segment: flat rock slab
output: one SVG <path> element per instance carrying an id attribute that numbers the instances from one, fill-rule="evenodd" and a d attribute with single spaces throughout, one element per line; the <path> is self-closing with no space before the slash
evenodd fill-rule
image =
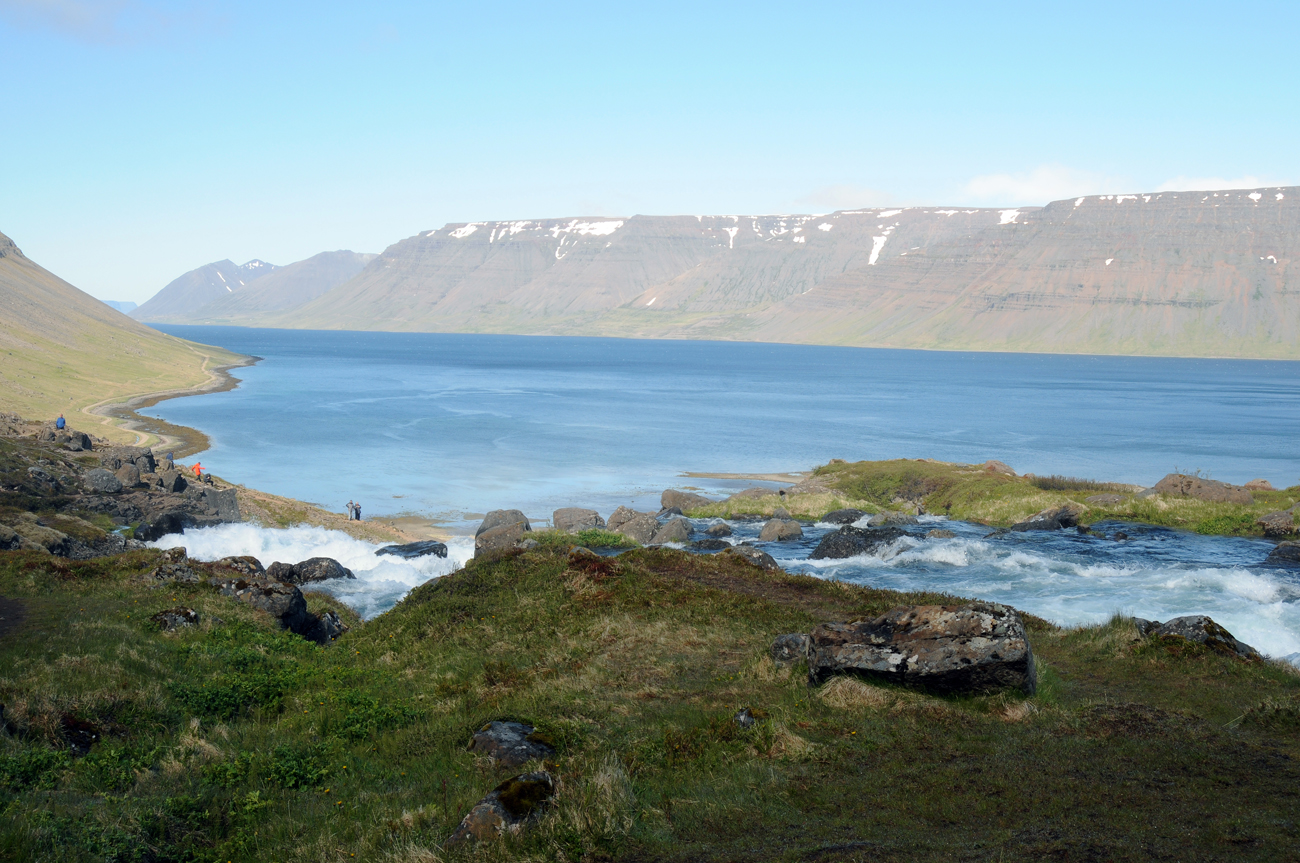
<path id="1" fill-rule="evenodd" d="M 876 528 L 862 528 L 846 525 L 824 537 L 810 556 L 811 559 L 841 559 L 874 552 L 879 548 L 907 535 L 904 531 L 894 527 Z"/>
<path id="2" fill-rule="evenodd" d="M 809 636 L 809 680 L 816 685 L 837 674 L 850 674 L 946 694 L 984 693 L 1015 688 L 1032 695 L 1037 688 L 1033 654 L 1022 622 L 1015 610 L 999 604 L 979 602 L 960 606 L 900 606 L 875 619 L 850 623 L 826 623 L 815 628 Z"/>
<path id="3" fill-rule="evenodd" d="M 448 554 L 447 546 L 442 542 L 431 540 L 405 544 L 384 546 L 376 551 L 376 555 L 390 555 L 405 559 L 413 559 L 430 555 L 442 558 L 446 558 Z"/>
<path id="4" fill-rule="evenodd" d="M 533 725 L 511 721 L 492 721 L 483 726 L 471 740 L 468 750 L 486 755 L 502 766 L 509 767 L 519 767 L 532 760 L 541 760 L 556 756 L 556 751 L 547 739 L 538 733 Z"/>

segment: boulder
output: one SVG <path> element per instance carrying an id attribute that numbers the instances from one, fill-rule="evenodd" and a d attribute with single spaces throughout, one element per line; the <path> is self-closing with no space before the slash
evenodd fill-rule
<path id="1" fill-rule="evenodd" d="M 271 579 L 289 584 L 299 585 L 341 578 L 348 579 L 356 579 L 354 574 L 335 560 L 327 557 L 314 557 L 292 565 L 276 562 L 266 569 L 266 576 Z"/>
<path id="2" fill-rule="evenodd" d="M 210 510 L 214 511 L 223 522 L 237 522 L 242 521 L 236 489 L 230 488 L 219 490 L 208 488 L 203 490 L 203 501 Z"/>
<path id="3" fill-rule="evenodd" d="M 807 659 L 811 640 L 807 634 L 795 633 L 778 636 L 773 642 L 770 649 L 770 654 L 775 664 L 779 667 L 787 667 Z"/>
<path id="4" fill-rule="evenodd" d="M 811 559 L 839 559 L 872 553 L 878 549 L 908 535 L 903 531 L 894 527 L 878 528 L 862 528 L 846 525 L 823 537 L 810 556 Z"/>
<path id="5" fill-rule="evenodd" d="M 140 522 L 135 531 L 135 537 L 146 542 L 156 541 L 165 535 L 182 532 L 188 527 L 195 526 L 197 522 L 192 515 L 182 510 L 169 510 L 150 515 L 148 521 Z"/>
<path id="6" fill-rule="evenodd" d="M 21 536 L 9 527 L 5 525 L 0 525 L 0 550 L 11 550 L 19 548 L 21 541 Z"/>
<path id="7" fill-rule="evenodd" d="M 799 522 L 791 519 L 774 518 L 765 523 L 759 535 L 759 540 L 767 542 L 797 540 L 804 536 Z"/>
<path id="8" fill-rule="evenodd" d="M 1124 501 L 1124 496 L 1116 493 L 1104 493 L 1085 497 L 1084 502 L 1089 505 L 1110 506 L 1119 504 Z"/>
<path id="9" fill-rule="evenodd" d="M 792 517 L 790 511 L 783 506 L 778 506 L 773 513 L 772 518 L 777 519 L 791 519 Z"/>
<path id="10" fill-rule="evenodd" d="M 161 630 L 172 631 L 184 627 L 188 627 L 196 625 L 198 621 L 198 615 L 193 609 L 186 607 L 177 607 L 161 611 L 151 616 L 150 620 L 157 624 Z"/>
<path id="11" fill-rule="evenodd" d="M 669 489 L 661 493 L 661 509 L 676 508 L 681 511 L 685 511 L 711 505 L 716 501 L 692 492 Z"/>
<path id="12" fill-rule="evenodd" d="M 123 484 L 114 474 L 103 468 L 96 468 L 86 472 L 84 479 L 86 486 L 96 493 L 116 494 L 122 491 Z"/>
<path id="13" fill-rule="evenodd" d="M 1265 563 L 1289 566 L 1300 566 L 1300 541 L 1283 541 L 1276 546 L 1267 557 Z"/>
<path id="14" fill-rule="evenodd" d="M 567 507 L 554 510 L 552 520 L 553 527 L 557 530 L 573 533 L 588 529 L 600 529 L 606 527 L 605 521 L 596 510 L 573 507 Z"/>
<path id="15" fill-rule="evenodd" d="M 631 518 L 624 518 L 612 529 L 630 538 L 643 545 L 651 543 L 655 536 L 659 532 L 661 525 L 653 515 L 646 513 L 639 513 L 620 507 L 616 514 L 623 510 L 631 514 Z M 615 523 L 612 515 L 610 521 L 611 526 Z"/>
<path id="16" fill-rule="evenodd" d="M 315 622 L 308 625 L 300 634 L 306 639 L 322 645 L 330 643 L 349 630 L 349 626 L 343 623 L 335 611 L 326 611 L 318 616 L 308 615 L 314 618 Z"/>
<path id="17" fill-rule="evenodd" d="M 42 549 L 54 555 L 66 556 L 72 545 L 70 538 L 62 532 L 50 527 L 40 524 L 35 516 L 29 513 L 23 513 L 19 520 L 12 525 L 13 531 L 20 536 L 19 548 Z"/>
<path id="18" fill-rule="evenodd" d="M 731 536 L 733 532 L 730 526 L 722 522 L 710 525 L 704 532 L 709 537 L 717 538 Z"/>
<path id="19" fill-rule="evenodd" d="M 308 611 L 305 599 L 300 589 L 295 585 L 274 581 L 269 578 L 227 578 L 216 577 L 208 579 L 221 593 L 269 614 L 283 628 L 321 643 L 322 629 L 320 618 Z"/>
<path id="20" fill-rule="evenodd" d="M 141 472 L 135 464 L 125 464 L 115 472 L 114 475 L 124 488 L 133 488 L 141 483 Z"/>
<path id="21" fill-rule="evenodd" d="M 711 551 L 722 551 L 732 547 L 730 543 L 723 539 L 709 538 L 710 539 L 698 540 L 690 543 L 689 550 L 706 552 Z"/>
<path id="22" fill-rule="evenodd" d="M 518 833 L 528 824 L 538 819 L 555 800 L 556 781 L 544 770 L 512 777 L 501 783 L 472 808 L 445 843 L 450 848 L 466 843 L 496 839 L 505 833 Z"/>
<path id="23" fill-rule="evenodd" d="M 624 524 L 636 517 L 644 514 L 625 506 L 619 506 L 611 515 L 607 524 L 608 529 L 612 531 L 616 531 Z"/>
<path id="24" fill-rule="evenodd" d="M 1159 628 L 1162 624 L 1158 621 L 1149 620 L 1135 617 L 1133 621 L 1139 632 L 1144 637 L 1153 634 L 1155 630 Z"/>
<path id="25" fill-rule="evenodd" d="M 527 517 L 520 510 L 512 509 L 488 512 L 475 534 L 475 554 L 500 552 L 512 548 L 523 539 L 523 534 L 532 530 Z"/>
<path id="26" fill-rule="evenodd" d="M 979 467 L 984 470 L 991 473 L 996 473 L 1011 476 L 1017 476 L 1016 472 L 1003 462 L 996 460 L 988 460 Z"/>
<path id="27" fill-rule="evenodd" d="M 1294 508 L 1292 509 L 1267 513 L 1256 520 L 1256 524 L 1262 527 L 1265 536 L 1274 537 L 1285 536 L 1296 532 L 1296 525 L 1294 519 Z"/>
<path id="28" fill-rule="evenodd" d="M 220 565 L 229 568 L 246 575 L 255 576 L 262 576 L 265 572 L 264 567 L 256 557 L 248 555 L 225 557 L 216 562 Z"/>
<path id="29" fill-rule="evenodd" d="M 1260 478 L 1256 478 L 1244 484 L 1243 488 L 1250 490 L 1272 491 L 1275 490 L 1268 480 Z"/>
<path id="30" fill-rule="evenodd" d="M 680 543 L 690 542 L 693 532 L 693 527 L 689 521 L 682 517 L 675 517 L 657 529 L 649 544 L 662 544 L 671 542 Z"/>
<path id="31" fill-rule="evenodd" d="M 841 525 L 853 524 L 868 513 L 857 509 L 839 509 L 826 514 L 819 521 L 832 524 Z"/>
<path id="32" fill-rule="evenodd" d="M 914 514 L 900 511 L 886 511 L 872 516 L 867 523 L 869 527 L 879 527 L 895 525 L 911 525 L 918 524 L 919 520 Z"/>
<path id="33" fill-rule="evenodd" d="M 671 508 L 661 509 L 656 515 L 657 518 L 666 518 L 674 516 L 682 516 L 683 514 L 682 510 L 677 507 L 669 507 Z"/>
<path id="34" fill-rule="evenodd" d="M 1151 637 L 1162 639 L 1181 639 L 1206 646 L 1216 652 L 1251 660 L 1258 660 L 1262 657 L 1253 647 L 1237 640 L 1230 632 L 1206 615 L 1195 615 L 1175 618 L 1157 627 L 1150 633 Z"/>
<path id="35" fill-rule="evenodd" d="M 1212 502 L 1223 502 L 1245 504 L 1254 503 L 1250 492 L 1242 487 L 1200 477 L 1178 474 L 1168 474 L 1151 489 L 1157 493 L 1184 496 Z"/>
<path id="36" fill-rule="evenodd" d="M 1052 531 L 1066 528 L 1075 527 L 1079 524 L 1079 516 L 1083 511 L 1083 507 L 1077 504 L 1070 503 L 1058 507 L 1045 509 L 1026 520 L 1013 525 L 1010 530 L 1015 532 L 1038 531 Z"/>
<path id="37" fill-rule="evenodd" d="M 182 473 L 174 469 L 159 469 L 157 473 L 163 490 L 172 493 L 180 493 L 184 492 L 188 484 Z"/>
<path id="38" fill-rule="evenodd" d="M 447 546 L 442 542 L 431 540 L 398 545 L 388 545 L 377 550 L 375 555 L 390 555 L 406 559 L 413 559 L 430 555 L 442 558 L 446 558 L 448 554 Z"/>
<path id="39" fill-rule="evenodd" d="M 925 539 L 940 539 L 955 538 L 956 534 L 952 530 L 939 528 L 929 530 L 925 535 Z"/>
<path id="40" fill-rule="evenodd" d="M 732 547 L 722 553 L 731 554 L 741 558 L 764 570 L 771 571 L 782 571 L 780 566 L 772 556 L 752 546 L 742 545 Z"/>
<path id="41" fill-rule="evenodd" d="M 514 721 L 491 721 L 482 727 L 471 739 L 468 750 L 488 756 L 498 765 L 509 768 L 518 768 L 532 760 L 542 760 L 554 757 L 557 753 L 548 739 L 537 732 L 534 726 Z"/>
<path id="42" fill-rule="evenodd" d="M 837 674 L 848 674 L 920 688 L 943 694 L 984 693 L 1013 688 L 1031 695 L 1036 691 L 1036 676 L 1032 652 L 1022 622 L 1014 609 L 999 604 L 979 602 L 963 605 L 900 606 L 877 618 L 845 624 L 829 623 L 816 627 L 809 636 L 809 680 L 816 685 Z"/>
<path id="43" fill-rule="evenodd" d="M 156 471 L 157 465 L 154 455 L 151 449 L 145 449 L 141 454 L 135 457 L 133 463 L 141 473 L 152 473 Z"/>
<path id="44" fill-rule="evenodd" d="M 99 459 L 100 466 L 112 471 L 118 470 L 125 464 L 135 464 L 139 459 L 146 458 L 148 462 L 152 462 L 152 453 L 150 449 L 130 446 L 118 446 L 101 452 Z M 141 472 L 148 472 L 142 466 Z"/>
<path id="45" fill-rule="evenodd" d="M 67 431 L 67 440 L 62 443 L 67 450 L 75 452 L 89 451 L 93 449 L 91 438 L 85 433 L 69 429 Z"/>

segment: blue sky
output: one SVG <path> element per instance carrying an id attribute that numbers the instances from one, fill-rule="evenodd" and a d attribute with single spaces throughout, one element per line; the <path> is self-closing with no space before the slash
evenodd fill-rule
<path id="1" fill-rule="evenodd" d="M 1293 51 L 1300 4 L 1240 3 L 563 3 L 209 3 L 150 0 L 0 0 L 0 228 L 41 264 L 99 298 L 143 301 L 178 274 L 212 260 L 260 258 L 282 265 L 333 248 L 377 252 L 401 238 L 454 221 L 577 215 L 809 212 L 878 204 L 1029 205 L 1085 193 L 1300 183 L 1300 89 Z"/>

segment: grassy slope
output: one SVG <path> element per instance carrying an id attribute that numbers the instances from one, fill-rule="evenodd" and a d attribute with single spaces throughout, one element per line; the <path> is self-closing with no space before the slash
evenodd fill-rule
<path id="1" fill-rule="evenodd" d="M 135 436 L 110 424 L 106 418 L 86 412 L 94 405 L 128 400 L 131 396 L 199 386 L 211 379 L 213 368 L 240 363 L 248 358 L 214 347 L 196 344 L 165 335 L 140 324 L 97 301 L 25 258 L 4 235 L 0 235 L 0 324 L 0 407 L 27 417 L 52 419 L 63 412 L 75 426 L 115 440 L 130 442 Z"/>
<path id="2" fill-rule="evenodd" d="M 728 555 L 705 559 L 667 550 L 633 550 L 606 572 L 570 569 L 563 551 L 541 549 L 480 565 L 419 588 L 397 608 L 322 649 L 271 629 L 253 613 L 199 585 L 150 590 L 132 579 L 156 560 L 153 551 L 92 563 L 60 563 L 22 553 L 0 553 L 0 596 L 24 598 L 30 616 L 22 631 L 0 638 L 0 690 L 15 736 L 0 735 L 0 858 L 18 860 L 429 861 L 471 803 L 508 774 L 465 751 L 470 736 L 485 720 L 509 717 L 534 722 L 556 743 L 562 785 L 558 807 L 532 832 L 479 851 L 485 859 L 610 860 L 821 860 L 1174 859 L 1295 860 L 1296 853 L 1300 678 L 1291 670 L 1141 643 L 1127 620 L 1077 631 L 1029 620 L 1042 683 L 1039 695 L 941 699 L 844 680 L 810 691 L 799 675 L 776 670 L 765 653 L 773 635 L 940 597 L 876 591 L 797 576 L 771 576 Z M 94 724 L 104 739 L 81 759 L 56 746 L 62 717 Z M 179 603 L 196 607 L 208 622 L 178 635 L 156 632 L 146 615 Z M 742 731 L 728 720 L 742 704 L 767 713 L 756 729 Z"/>

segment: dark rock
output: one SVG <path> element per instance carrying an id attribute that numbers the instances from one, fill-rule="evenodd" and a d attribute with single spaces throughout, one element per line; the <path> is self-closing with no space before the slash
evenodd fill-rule
<path id="1" fill-rule="evenodd" d="M 917 517 L 912 513 L 896 511 L 886 511 L 872 516 L 868 521 L 868 526 L 873 527 L 881 527 L 899 525 L 914 525 L 919 523 Z"/>
<path id="2" fill-rule="evenodd" d="M 160 469 L 157 473 L 163 490 L 172 493 L 180 493 L 185 491 L 188 485 L 186 480 L 180 471 Z"/>
<path id="3" fill-rule="evenodd" d="M 783 571 L 774 558 L 769 554 L 751 546 L 742 545 L 732 547 L 722 553 L 727 554 L 732 554 L 742 558 L 760 568 L 769 571 Z"/>
<path id="4" fill-rule="evenodd" d="M 728 549 L 732 547 L 731 543 L 727 542 L 726 540 L 709 538 L 711 539 L 698 540 L 691 543 L 689 548 L 694 551 L 720 551 Z"/>
<path id="5" fill-rule="evenodd" d="M 446 842 L 446 847 L 453 847 L 471 841 L 485 841 L 495 839 L 505 833 L 518 833 L 528 824 L 538 819 L 555 800 L 556 781 L 544 770 L 512 777 L 499 785 L 472 808 Z"/>
<path id="6" fill-rule="evenodd" d="M 475 537 L 475 547 L 476 555 L 482 553 L 496 553 L 512 548 L 523 539 L 524 533 L 531 531 L 531 526 L 527 518 L 520 510 L 494 510 L 487 514 L 477 530 Z"/>
<path id="7" fill-rule="evenodd" d="M 1094 505 L 1107 506 L 1121 504 L 1124 500 L 1124 495 L 1113 493 L 1104 493 L 1085 497 L 1084 502 L 1089 505 Z"/>
<path id="8" fill-rule="evenodd" d="M 717 538 L 731 536 L 733 532 L 731 528 L 728 524 L 720 522 L 710 526 L 703 531 L 707 536 Z"/>
<path id="9" fill-rule="evenodd" d="M 141 474 L 138 468 L 133 464 L 124 464 L 114 474 L 124 488 L 133 488 L 141 483 Z"/>
<path id="10" fill-rule="evenodd" d="M 1300 541 L 1282 541 L 1270 553 L 1266 559 L 1265 563 L 1290 566 L 1300 565 Z"/>
<path id="11" fill-rule="evenodd" d="M 765 523 L 759 535 L 759 540 L 767 542 L 797 540 L 804 536 L 799 522 L 789 519 L 774 518 Z"/>
<path id="12" fill-rule="evenodd" d="M 19 548 L 21 541 L 21 536 L 6 525 L 0 525 L 0 550 L 11 550 Z"/>
<path id="13" fill-rule="evenodd" d="M 152 515 L 149 521 L 143 522 L 135 529 L 135 537 L 146 542 L 156 541 L 165 535 L 183 532 L 186 528 L 196 526 L 197 522 L 191 514 L 181 510 L 171 510 Z"/>
<path id="14" fill-rule="evenodd" d="M 716 502 L 697 493 L 668 489 L 661 494 L 661 509 L 667 509 L 676 508 L 681 512 L 708 506 Z"/>
<path id="15" fill-rule="evenodd" d="M 286 583 L 292 583 L 293 577 L 293 564 L 275 561 L 265 571 L 266 578 L 274 581 Z"/>
<path id="16" fill-rule="evenodd" d="M 161 611 L 151 616 L 150 620 L 157 624 L 163 631 L 170 631 L 185 627 L 195 626 L 198 621 L 198 615 L 193 609 L 186 607 L 177 607 Z"/>
<path id="17" fill-rule="evenodd" d="M 96 468 L 86 472 L 84 479 L 86 486 L 96 493 L 116 494 L 122 491 L 123 484 L 114 474 L 102 468 Z"/>
<path id="18" fill-rule="evenodd" d="M 317 623 L 317 618 L 307 610 L 305 599 L 300 589 L 295 585 L 274 581 L 269 578 L 217 578 L 208 579 L 223 595 L 232 597 L 270 615 L 284 628 L 301 635 L 312 629 Z"/>
<path id="19" fill-rule="evenodd" d="M 1076 504 L 1067 504 L 1059 507 L 1046 509 L 1024 521 L 1011 526 L 1010 531 L 1015 532 L 1038 531 L 1053 531 L 1077 526 L 1082 509 Z"/>
<path id="20" fill-rule="evenodd" d="M 658 528 L 650 541 L 650 544 L 662 544 L 671 542 L 680 543 L 690 542 L 693 532 L 693 527 L 688 520 L 679 516 L 672 519 L 662 526 Z"/>
<path id="21" fill-rule="evenodd" d="M 907 606 L 896 608 L 875 619 L 846 624 L 830 623 L 817 626 L 810 635 L 809 682 L 820 683 L 834 675 L 846 673 L 920 688 L 944 694 L 964 694 L 1016 689 L 1032 695 L 1036 688 L 1036 676 L 1032 652 L 1022 623 L 1016 611 L 1000 604 L 979 602 L 961 606 Z"/>
<path id="22" fill-rule="evenodd" d="M 469 745 L 469 750 L 483 754 L 493 759 L 498 765 L 510 768 L 517 768 L 532 760 L 542 760 L 554 757 L 557 753 L 548 739 L 537 732 L 534 726 L 512 721 L 492 721 L 483 726 L 473 737 Z"/>
<path id="23" fill-rule="evenodd" d="M 267 569 L 267 577 L 282 582 L 299 585 L 342 578 L 347 579 L 356 579 L 354 574 L 335 560 L 327 557 L 314 557 L 292 565 L 275 562 Z"/>
<path id="24" fill-rule="evenodd" d="M 315 622 L 306 626 L 300 634 L 307 640 L 324 645 L 332 642 L 351 629 L 348 625 L 343 623 L 335 611 L 326 611 L 315 617 Z"/>
<path id="25" fill-rule="evenodd" d="M 220 565 L 232 569 L 243 574 L 256 577 L 265 574 L 265 569 L 259 560 L 255 556 L 246 555 L 244 556 L 229 556 L 216 561 Z"/>
<path id="26" fill-rule="evenodd" d="M 1256 524 L 1262 527 L 1265 536 L 1272 537 L 1285 536 L 1296 532 L 1296 525 L 1294 519 L 1294 507 L 1292 509 L 1267 513 L 1256 520 Z"/>
<path id="27" fill-rule="evenodd" d="M 669 518 L 675 516 L 682 516 L 683 514 L 682 510 L 677 507 L 672 507 L 668 508 L 662 509 L 656 514 L 656 518 Z"/>
<path id="28" fill-rule="evenodd" d="M 925 535 L 925 539 L 938 539 L 955 538 L 957 533 L 947 529 L 930 529 Z"/>
<path id="29" fill-rule="evenodd" d="M 749 729 L 754 727 L 757 723 L 759 718 L 754 711 L 747 707 L 743 707 L 732 718 L 732 722 L 738 727 L 742 729 Z"/>
<path id="30" fill-rule="evenodd" d="M 1230 632 L 1207 616 L 1202 615 L 1175 618 L 1157 627 L 1150 633 L 1152 637 L 1160 639 L 1181 639 L 1206 646 L 1216 652 L 1252 660 L 1261 660 L 1260 654 L 1253 647 L 1237 640 Z"/>
<path id="31" fill-rule="evenodd" d="M 1204 478 L 1179 474 L 1169 474 L 1152 487 L 1156 493 L 1183 496 L 1214 502 L 1249 504 L 1253 503 L 1251 492 L 1242 487 Z"/>
<path id="32" fill-rule="evenodd" d="M 819 521 L 832 524 L 843 525 L 852 524 L 868 514 L 863 511 L 856 509 L 839 509 L 826 514 Z"/>
<path id="33" fill-rule="evenodd" d="M 1133 618 L 1133 621 L 1139 632 L 1144 637 L 1150 635 L 1163 624 L 1158 621 L 1149 620 L 1140 618 Z"/>
<path id="34" fill-rule="evenodd" d="M 1116 541 L 1124 541 L 1130 538 L 1128 534 L 1122 531 L 1117 531 L 1112 538 Z"/>
<path id="35" fill-rule="evenodd" d="M 243 521 L 239 506 L 237 491 L 233 488 L 218 490 L 209 488 L 203 490 L 203 498 L 208 507 L 216 512 L 217 516 L 224 522 L 233 523 Z"/>
<path id="36" fill-rule="evenodd" d="M 91 438 L 85 433 L 68 429 L 67 432 L 67 440 L 64 444 L 65 448 L 73 452 L 88 451 L 93 449 Z"/>
<path id="37" fill-rule="evenodd" d="M 793 633 L 778 636 L 773 642 L 770 649 L 771 658 L 778 667 L 785 667 L 807 660 L 811 641 L 808 635 L 800 633 Z"/>
<path id="38" fill-rule="evenodd" d="M 848 524 L 826 535 L 810 555 L 810 559 L 839 559 L 872 553 L 883 546 L 896 541 L 907 534 L 900 529 L 891 527 L 879 528 L 859 528 Z"/>
<path id="39" fill-rule="evenodd" d="M 442 542 L 431 540 L 398 545 L 384 546 L 376 551 L 376 555 L 391 555 L 406 559 L 413 559 L 430 555 L 442 558 L 446 558 L 448 554 L 447 546 Z"/>
<path id="40" fill-rule="evenodd" d="M 576 533 L 582 530 L 593 529 L 601 529 L 606 527 L 606 523 L 596 510 L 573 507 L 559 508 L 553 512 L 552 523 L 554 529 L 572 533 Z"/>
<path id="41" fill-rule="evenodd" d="M 151 449 L 145 449 L 142 453 L 135 458 L 133 462 L 136 467 L 142 474 L 155 472 L 157 468 L 157 463 Z"/>
<path id="42" fill-rule="evenodd" d="M 81 719 L 70 713 L 66 713 L 61 716 L 59 726 L 61 736 L 73 754 L 78 757 L 86 755 L 94 744 L 100 741 L 101 737 L 98 728 L 93 724 Z"/>

